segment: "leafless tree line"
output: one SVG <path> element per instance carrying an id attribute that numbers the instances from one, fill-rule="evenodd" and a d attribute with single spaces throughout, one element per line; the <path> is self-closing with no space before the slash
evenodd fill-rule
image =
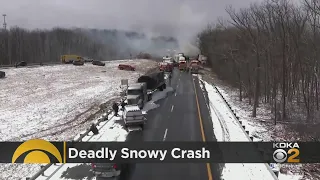
<path id="1" fill-rule="evenodd" d="M 75 54 L 105 60 L 114 54 L 114 49 L 111 47 L 93 40 L 83 33 L 81 29 L 71 29 L 55 28 L 51 30 L 28 30 L 17 27 L 15 27 L 8 30 L 0 30 L 0 65 L 13 65 L 17 62 L 24 61 L 28 63 L 51 63 L 60 61 L 60 56 L 64 54 Z"/>
<path id="2" fill-rule="evenodd" d="M 260 103 L 266 103 L 271 105 L 275 123 L 278 120 L 286 121 L 297 119 L 301 122 L 314 123 L 320 118 L 319 107 L 319 86 L 320 55 L 319 51 L 320 47 L 320 33 L 319 29 L 320 3 L 316 0 L 304 0 L 299 3 L 294 4 L 292 0 L 267 0 L 261 3 L 252 4 L 247 8 L 236 10 L 230 6 L 226 10 L 229 15 L 231 20 L 221 20 L 215 25 L 210 25 L 199 34 L 199 47 L 202 53 L 208 56 L 209 62 L 214 72 L 222 79 L 239 88 L 239 99 L 249 98 L 249 103 L 253 105 L 252 117 L 255 117 Z"/>

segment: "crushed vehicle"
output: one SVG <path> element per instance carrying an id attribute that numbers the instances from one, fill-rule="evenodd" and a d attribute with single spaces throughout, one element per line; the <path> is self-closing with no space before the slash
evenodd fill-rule
<path id="1" fill-rule="evenodd" d="M 165 71 L 167 67 L 167 63 L 165 62 L 160 62 L 159 65 L 159 70 L 161 71 Z"/>
<path id="2" fill-rule="evenodd" d="M 105 63 L 104 63 L 100 61 L 95 61 L 97 60 L 93 61 L 92 62 L 93 65 L 101 66 L 105 66 Z"/>
<path id="3" fill-rule="evenodd" d="M 16 63 L 15 66 L 16 68 L 20 66 L 27 66 L 27 62 L 23 61 Z"/>
<path id="4" fill-rule="evenodd" d="M 91 58 L 87 57 L 83 57 L 84 62 L 92 62 L 95 61 Z"/>
<path id="5" fill-rule="evenodd" d="M 146 83 L 147 87 L 147 89 L 148 93 L 151 93 L 157 89 L 161 91 L 162 91 L 167 88 L 166 87 L 164 76 L 164 72 L 162 71 L 154 71 L 156 72 L 151 72 L 142 76 L 139 77 L 137 81 L 139 83 Z"/>
<path id="6" fill-rule="evenodd" d="M 5 72 L 1 71 L 0 72 L 0 78 L 5 78 L 5 74 L 6 76 Z"/>
<path id="7" fill-rule="evenodd" d="M 123 112 L 122 117 L 121 117 L 124 122 L 124 124 L 125 128 L 132 127 L 139 127 L 143 130 L 147 119 L 146 119 L 145 115 L 139 107 L 138 105 L 126 105 Z"/>
<path id="8" fill-rule="evenodd" d="M 132 84 L 129 85 L 126 91 L 126 100 L 128 105 L 136 105 L 141 109 L 143 108 L 146 103 L 152 99 L 152 94 L 157 90 L 163 91 L 166 87 L 164 76 L 164 72 L 162 71 L 158 71 L 154 72 L 151 72 L 145 75 L 139 77 L 136 83 Z"/>
<path id="9" fill-rule="evenodd" d="M 135 67 L 131 66 L 133 65 L 119 64 L 118 67 L 119 70 L 126 70 L 131 71 L 135 71 Z"/>
<path id="10" fill-rule="evenodd" d="M 91 163 L 91 170 L 94 176 L 95 175 L 96 177 L 107 178 L 116 177 L 120 176 L 121 172 L 125 169 L 127 165 L 126 164 L 112 163 Z"/>
<path id="11" fill-rule="evenodd" d="M 172 72 L 174 68 L 174 63 L 172 59 L 173 58 L 167 58 L 163 60 L 163 63 L 167 63 L 165 65 L 164 71 L 168 72 Z"/>

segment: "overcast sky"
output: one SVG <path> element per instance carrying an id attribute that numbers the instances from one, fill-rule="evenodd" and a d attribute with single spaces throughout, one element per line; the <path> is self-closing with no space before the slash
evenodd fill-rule
<path id="1" fill-rule="evenodd" d="M 260 0 L 6 0 L 1 0 L 0 11 L 1 14 L 7 14 L 7 20 L 8 26 L 16 25 L 28 28 L 50 28 L 55 26 L 72 27 L 107 28 L 145 30 L 167 34 L 176 34 L 183 31 L 185 32 L 196 29 L 197 30 L 209 22 L 214 20 L 219 16 L 225 16 L 225 8 L 229 3 L 235 7 L 241 7 L 246 6 L 251 2 Z"/>
<path id="2" fill-rule="evenodd" d="M 179 38 L 184 37 L 189 37 L 193 36 L 208 23 L 214 21 L 220 16 L 226 16 L 225 9 L 226 5 L 231 5 L 236 8 L 249 6 L 250 2 L 260 1 L 262 0 L 1 0 L 0 11 L 1 14 L 7 14 L 7 22 L 8 26 L 18 26 L 28 28 L 49 28 L 57 26 L 64 27 L 75 27 L 96 28 L 101 29 L 105 28 L 118 29 L 127 29 L 148 32 L 153 34 L 168 35 L 174 36 Z"/>

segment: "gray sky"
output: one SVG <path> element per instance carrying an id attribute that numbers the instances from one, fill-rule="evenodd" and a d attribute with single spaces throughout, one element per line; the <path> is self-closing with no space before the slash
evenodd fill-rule
<path id="1" fill-rule="evenodd" d="M 177 37 L 179 40 L 192 37 L 207 24 L 214 21 L 220 16 L 226 16 L 225 7 L 230 4 L 235 8 L 248 6 L 250 2 L 262 0 L 1 0 L 0 11 L 1 14 L 7 14 L 7 23 L 9 27 L 15 25 L 27 28 L 50 28 L 55 26 L 66 27 L 73 27 L 96 28 L 101 29 L 105 28 L 131 30 L 135 30 L 142 31 L 153 34 L 169 35 Z"/>

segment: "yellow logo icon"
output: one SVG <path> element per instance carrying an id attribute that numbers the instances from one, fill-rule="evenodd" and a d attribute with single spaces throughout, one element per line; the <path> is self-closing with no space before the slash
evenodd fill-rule
<path id="1" fill-rule="evenodd" d="M 24 153 L 30 151 L 26 156 L 24 159 L 24 163 L 51 163 L 49 158 L 47 154 L 42 151 L 45 151 L 53 155 L 59 162 L 60 163 L 62 163 L 62 158 L 61 154 L 57 148 L 51 143 L 45 140 L 39 139 L 32 139 L 34 140 L 29 140 L 21 144 L 15 151 L 12 158 L 12 163 L 15 163 L 18 158 Z"/>

